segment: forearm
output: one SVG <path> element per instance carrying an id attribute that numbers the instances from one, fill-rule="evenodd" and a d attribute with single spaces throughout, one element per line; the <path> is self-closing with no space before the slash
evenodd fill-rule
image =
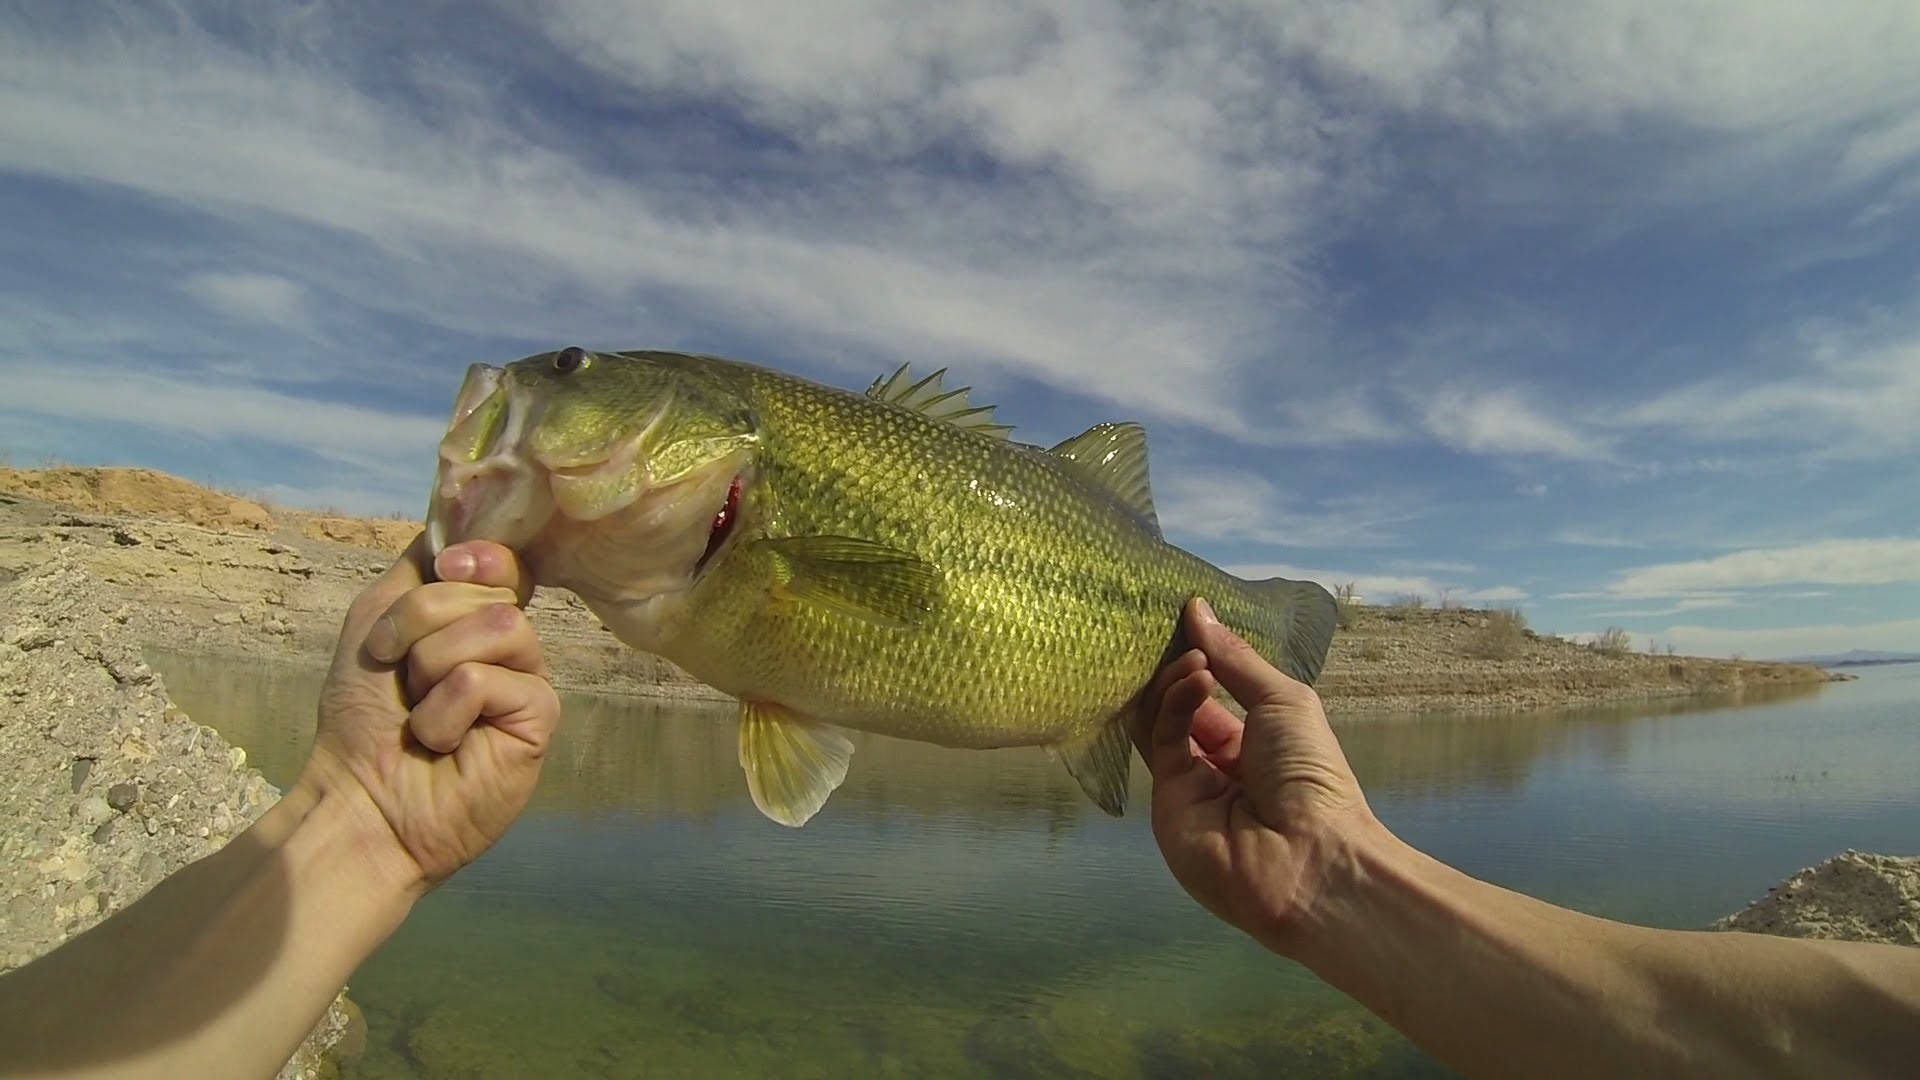
<path id="1" fill-rule="evenodd" d="M 73 1075 L 247 1077 L 269 1076 L 292 1053 L 360 962 L 400 924 L 420 890 L 405 866 L 373 841 L 366 810 L 346 795 L 304 781 L 230 844 L 168 878 L 131 906 L 42 958 L 0 979 L 0 1060 L 21 1071 Z"/>
<path id="2" fill-rule="evenodd" d="M 1472 879 L 1404 845 L 1381 829 L 1372 829 L 1329 855 L 1325 887 L 1302 925 L 1290 929 L 1281 948 L 1378 1014 L 1438 1058 L 1469 1075 L 1881 1075 L 1920 1059 L 1920 952 L 1895 947 L 1638 928 L 1569 911 Z"/>

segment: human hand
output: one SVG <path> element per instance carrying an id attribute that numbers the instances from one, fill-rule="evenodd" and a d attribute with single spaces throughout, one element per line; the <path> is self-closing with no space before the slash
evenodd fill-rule
<path id="1" fill-rule="evenodd" d="M 383 845 L 411 889 L 429 889 L 481 854 L 505 832 L 527 804 L 560 712 L 538 641 L 521 607 L 532 594 L 531 576 L 510 550 L 481 540 L 448 547 L 432 562 L 438 581 L 423 580 L 428 548 L 423 534 L 385 574 L 358 596 L 346 615 L 332 665 L 320 695 L 316 741 L 301 782 L 361 805 L 370 836 Z"/>
<path id="2" fill-rule="evenodd" d="M 1314 901 L 1332 861 L 1360 834 L 1378 827 L 1313 690 L 1279 671 L 1218 621 L 1204 600 L 1194 599 L 1184 612 L 1187 637 L 1196 647 L 1165 666 L 1140 700 L 1145 722 L 1134 729 L 1153 778 L 1152 825 L 1155 839 L 1177 881 L 1208 910 L 1283 954 L 1290 952 L 1290 935 Z M 1216 683 L 1247 709 L 1244 722 L 1212 696 Z"/>

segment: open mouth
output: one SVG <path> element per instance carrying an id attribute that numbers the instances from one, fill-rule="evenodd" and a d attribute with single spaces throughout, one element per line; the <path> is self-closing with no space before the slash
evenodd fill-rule
<path id="1" fill-rule="evenodd" d="M 742 486 L 741 476 L 737 473 L 731 481 L 725 502 L 714 517 L 705 549 L 695 565 L 695 574 L 702 571 L 731 534 L 737 524 Z"/>

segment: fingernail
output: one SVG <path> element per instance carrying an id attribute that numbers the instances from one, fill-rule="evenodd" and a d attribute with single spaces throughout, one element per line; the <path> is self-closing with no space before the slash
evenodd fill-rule
<path id="1" fill-rule="evenodd" d="M 1220 621 L 1211 606 L 1205 598 L 1195 598 L 1196 615 L 1203 624 L 1218 625 Z"/>
<path id="2" fill-rule="evenodd" d="M 453 547 L 442 552 L 437 561 L 436 569 L 442 580 L 453 581 L 465 581 L 472 578 L 476 569 L 476 561 L 471 552 Z"/>
<path id="3" fill-rule="evenodd" d="M 365 646 L 369 654 L 375 659 L 383 663 L 389 663 L 397 658 L 394 654 L 398 644 L 398 633 L 396 625 L 390 616 L 382 616 L 370 628 L 365 639 Z"/>

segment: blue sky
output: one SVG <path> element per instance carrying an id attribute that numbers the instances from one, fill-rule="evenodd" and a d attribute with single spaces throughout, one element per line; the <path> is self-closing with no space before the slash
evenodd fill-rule
<path id="1" fill-rule="evenodd" d="M 464 367 L 567 345 L 716 351 L 855 389 L 903 361 L 950 368 L 1027 441 L 1051 442 L 1105 419 L 1147 424 L 1160 517 L 1173 540 L 1229 568 L 1355 583 L 1373 600 L 1410 592 L 1521 607 L 1539 629 L 1578 636 L 1612 625 L 1692 653 L 1767 655 L 1920 644 L 1920 7 L 1909 2 L 1521 3 L 1366 0 L 1260 4 L 863 0 L 484 3 L 172 3 L 118 11 L 27 2 L 0 5 L 0 447 L 14 462 L 138 463 L 295 504 L 422 512 L 439 431 Z"/>

